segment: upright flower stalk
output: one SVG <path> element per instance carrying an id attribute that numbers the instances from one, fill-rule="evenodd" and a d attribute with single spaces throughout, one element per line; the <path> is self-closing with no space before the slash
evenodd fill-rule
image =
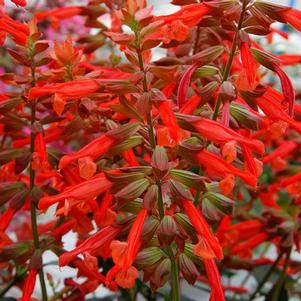
<path id="1" fill-rule="evenodd" d="M 30 162 L 29 169 L 29 176 L 30 184 L 29 182 L 30 194 L 30 211 L 31 219 L 32 235 L 33 237 L 35 250 L 42 256 L 41 248 L 39 238 L 37 219 L 36 207 L 37 201 L 34 196 L 35 194 L 35 182 L 36 178 L 35 175 L 35 171 L 33 167 L 33 161 Z M 32 155 L 35 153 L 35 141 L 36 135 L 34 127 L 36 120 L 36 107 L 37 103 L 35 98 L 34 100 L 31 100 L 31 123 L 30 121 L 31 126 L 30 131 L 31 129 L 30 136 L 30 151 Z M 42 297 L 42 301 L 47 301 L 48 299 L 46 286 L 44 274 L 42 264 L 39 268 L 38 273 L 40 281 Z M 31 87 L 35 87 L 36 83 L 36 78 L 35 71 L 36 69 L 34 56 L 32 54 L 30 58 L 32 63 L 31 66 L 31 76 L 32 78 L 31 83 Z M 32 53 L 32 49 L 28 50 Z"/>
<path id="2" fill-rule="evenodd" d="M 241 30 L 242 26 L 245 16 L 248 0 L 242 0 L 242 5 L 240 17 L 237 25 L 232 44 L 228 60 L 224 69 L 222 76 L 222 82 L 228 81 L 227 80 L 231 71 L 231 67 L 234 59 L 237 48 L 239 36 L 239 31 Z M 214 110 L 212 117 L 213 120 L 217 120 L 219 112 L 221 104 L 222 104 L 221 94 L 218 94 Z"/>
<path id="3" fill-rule="evenodd" d="M 166 251 L 171 261 L 171 296 L 172 300 L 179 301 L 181 300 L 180 284 L 178 264 L 172 248 L 171 246 L 166 247 Z M 154 151 L 157 145 L 151 112 L 147 112 L 147 122 L 149 130 L 149 137 L 152 148 L 152 152 Z M 144 73 L 143 81 L 143 88 L 144 92 L 148 93 L 147 73 L 144 66 L 142 55 L 139 44 L 137 46 L 137 53 L 139 61 L 140 70 Z M 165 214 L 164 212 L 164 208 L 162 191 L 161 180 L 157 178 L 156 183 L 158 187 L 158 196 L 157 198 L 158 202 L 158 206 L 160 219 L 162 220 Z M 139 36 L 140 32 L 136 32 L 136 42 L 139 43 L 140 37 Z"/>

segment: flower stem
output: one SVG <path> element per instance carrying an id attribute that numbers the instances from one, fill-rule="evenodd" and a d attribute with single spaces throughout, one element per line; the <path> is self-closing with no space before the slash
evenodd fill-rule
<path id="1" fill-rule="evenodd" d="M 171 296 L 173 301 L 180 301 L 180 289 L 179 274 L 179 270 L 177 262 L 171 246 L 166 247 L 166 251 L 171 261 Z M 150 142 L 153 152 L 157 145 L 153 127 L 153 124 L 151 112 L 147 112 L 147 121 L 149 129 L 149 134 Z M 164 207 L 162 190 L 161 181 L 157 179 L 156 184 L 158 187 L 158 207 L 160 219 L 162 220 L 164 216 Z M 137 52 L 139 63 L 140 70 L 144 73 L 143 84 L 143 88 L 144 92 L 148 92 L 148 88 L 146 76 L 146 71 L 144 67 L 142 55 L 140 50 L 138 48 Z M 136 38 L 138 39 L 136 33 Z"/>
<path id="2" fill-rule="evenodd" d="M 291 249 L 287 252 L 286 256 L 282 271 L 281 272 L 280 276 L 276 284 L 273 295 L 271 301 L 275 301 L 279 300 L 279 295 L 280 297 L 281 290 L 285 282 L 286 276 L 287 278 L 286 271 L 287 270 L 289 263 L 290 259 Z"/>
<path id="3" fill-rule="evenodd" d="M 238 24 L 236 29 L 235 34 L 230 53 L 229 58 L 225 67 L 222 78 L 222 83 L 228 80 L 228 78 L 230 74 L 232 63 L 235 56 L 235 51 L 236 53 L 238 39 L 239 35 L 239 31 L 241 30 L 247 6 L 247 1 L 243 0 L 242 9 L 242 10 Z M 220 107 L 221 105 L 221 100 L 220 93 L 217 98 L 217 100 L 216 104 L 212 118 L 214 120 L 216 120 L 218 116 Z"/>
<path id="4" fill-rule="evenodd" d="M 29 170 L 30 176 L 30 189 L 31 193 L 30 208 L 31 218 L 32 232 L 34 243 L 35 250 L 40 250 L 40 244 L 38 230 L 37 221 L 36 206 L 33 198 L 32 197 L 33 190 L 35 186 L 35 172 L 32 166 L 32 162 L 31 161 Z M 31 123 L 30 146 L 30 152 L 33 154 L 35 150 L 35 146 L 34 142 L 35 138 L 35 134 L 33 130 L 33 126 L 36 120 L 36 100 L 33 100 L 31 104 Z M 46 287 L 43 269 L 42 265 L 39 270 L 39 276 L 41 288 L 42 296 L 42 301 L 46 301 L 48 300 Z M 35 86 L 35 66 L 33 61 L 31 69 L 32 76 L 32 80 L 31 87 Z"/>
<path id="5" fill-rule="evenodd" d="M 256 296 L 261 290 L 265 283 L 267 282 L 275 268 L 276 268 L 283 254 L 283 252 L 280 252 L 278 256 L 271 267 L 269 269 L 265 275 L 255 291 L 251 296 L 249 300 L 250 301 L 251 301 L 256 298 Z"/>

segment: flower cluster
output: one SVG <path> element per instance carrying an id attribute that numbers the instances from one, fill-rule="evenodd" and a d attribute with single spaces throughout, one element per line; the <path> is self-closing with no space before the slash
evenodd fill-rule
<path id="1" fill-rule="evenodd" d="M 266 295 L 267 300 L 288 300 L 288 295 L 298 294 L 299 264 L 290 257 L 293 250 L 300 250 L 300 229 L 301 177 L 300 162 L 301 106 L 290 79 L 283 68 L 301 62 L 301 57 L 293 54 L 277 55 L 265 51 L 253 36 L 259 36 L 271 43 L 275 33 L 287 38 L 287 34 L 274 27 L 273 22 L 285 23 L 301 31 L 301 11 L 259 0 L 172 0 L 178 10 L 174 14 L 154 16 L 146 0 L 90 0 L 82 6 L 30 6 L 24 1 L 11 0 L 17 7 L 11 12 L 0 0 L 0 40 L 5 60 L 1 61 L 0 128 L 1 137 L 0 150 L 0 297 L 5 296 L 12 286 L 22 288 L 21 301 L 33 301 L 35 282 L 40 280 L 42 300 L 84 300 L 101 285 L 131 301 L 140 293 L 149 301 L 162 297 L 174 301 L 181 301 L 181 283 L 185 280 L 192 285 L 198 282 L 210 286 L 210 301 L 237 300 L 252 300 L 259 295 Z M 63 289 L 58 291 L 51 274 L 44 275 L 42 254 L 46 251 L 52 251 L 58 258 L 58 267 L 68 266 L 77 270 L 79 279 L 65 279 Z M 259 267 L 267 271 L 255 290 L 245 286 L 248 278 L 239 285 L 226 285 L 221 277 L 243 268 L 254 276 Z M 71 232 L 76 233 L 77 241 L 74 249 L 66 252 L 61 237 Z M 36 216 L 46 213 L 51 216 L 49 221 L 39 224 Z M 265 256 L 272 245 L 278 256 L 275 261 Z M 268 71 L 279 80 L 279 87 L 265 78 Z M 153 55 L 159 47 L 164 54 L 159 60 L 154 60 Z M 264 290 L 264 283 L 272 281 L 275 287 L 269 292 Z M 269 276 L 278 271 L 276 280 Z M 164 285 L 169 291 L 160 290 Z M 46 287 L 52 286 L 52 294 Z"/>

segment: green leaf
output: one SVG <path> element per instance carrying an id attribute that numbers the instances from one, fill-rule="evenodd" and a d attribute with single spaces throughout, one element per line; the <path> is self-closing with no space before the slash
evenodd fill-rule
<path id="1" fill-rule="evenodd" d="M 30 152 L 26 149 L 21 148 L 17 148 L 15 149 L 10 149 L 4 150 L 0 152 L 0 166 L 5 164 L 19 157 L 23 156 Z"/>
<path id="2" fill-rule="evenodd" d="M 206 191 L 206 187 L 205 184 L 206 178 L 199 175 L 191 172 L 189 171 L 177 169 L 173 169 L 170 171 L 170 175 L 171 177 L 184 185 L 189 188 L 194 188 L 198 190 L 205 191 Z"/>
<path id="3" fill-rule="evenodd" d="M 119 154 L 129 149 L 131 149 L 139 145 L 143 142 L 143 138 L 140 136 L 133 136 L 113 146 L 107 153 L 110 156 L 114 156 Z"/>
<path id="4" fill-rule="evenodd" d="M 123 188 L 114 195 L 117 200 L 125 201 L 129 201 L 133 200 L 137 198 L 146 190 L 150 183 L 151 182 L 147 179 L 140 179 L 129 184 Z"/>
<path id="5" fill-rule="evenodd" d="M 208 65 L 206 65 L 199 68 L 193 73 L 193 77 L 198 78 L 202 77 L 206 77 L 215 75 L 219 73 L 219 69 L 217 67 Z"/>

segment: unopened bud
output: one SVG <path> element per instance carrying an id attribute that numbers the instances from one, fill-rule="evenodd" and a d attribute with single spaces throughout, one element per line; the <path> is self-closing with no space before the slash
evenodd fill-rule
<path id="1" fill-rule="evenodd" d="M 178 231 L 176 222 L 174 220 L 171 216 L 164 216 L 158 229 L 157 233 L 159 241 L 162 246 L 167 246 L 171 244 L 175 237 Z"/>
<path id="2" fill-rule="evenodd" d="M 181 271 L 183 276 L 188 283 L 192 285 L 195 283 L 199 275 L 199 273 L 195 265 L 191 259 L 186 255 L 183 252 L 179 257 L 179 261 L 180 271 Z"/>

